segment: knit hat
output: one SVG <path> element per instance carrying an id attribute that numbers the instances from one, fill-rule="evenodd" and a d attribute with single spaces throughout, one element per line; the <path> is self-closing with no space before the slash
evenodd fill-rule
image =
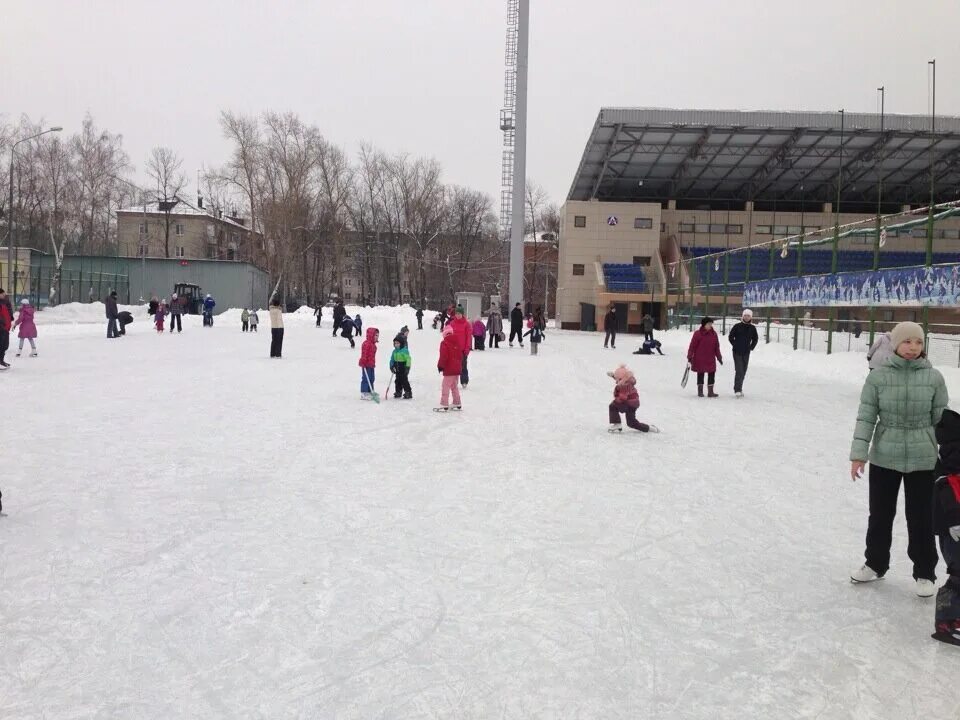
<path id="1" fill-rule="evenodd" d="M 901 322 L 896 325 L 890 333 L 891 344 L 895 351 L 904 342 L 913 339 L 919 339 L 922 343 L 924 340 L 924 334 L 923 329 L 919 324 L 912 322 Z"/>
<path id="2" fill-rule="evenodd" d="M 747 318 L 752 319 L 753 315 L 753 314 L 752 310 L 748 309 L 744 309 L 742 313 L 742 318 Z"/>
<path id="3" fill-rule="evenodd" d="M 701 319 L 701 328 L 705 327 L 707 324 L 712 323 L 714 322 L 713 318 L 712 318 L 708 316 Z"/>
<path id="4" fill-rule="evenodd" d="M 465 315 L 465 313 L 464 309 L 462 305 L 457 305 L 455 310 L 456 314 Z"/>
<path id="5" fill-rule="evenodd" d="M 24 297 L 21 301 L 21 305 L 29 305 L 29 300 L 25 298 Z"/>
<path id="6" fill-rule="evenodd" d="M 400 333 L 410 332 L 408 326 L 404 325 L 400 330 Z"/>

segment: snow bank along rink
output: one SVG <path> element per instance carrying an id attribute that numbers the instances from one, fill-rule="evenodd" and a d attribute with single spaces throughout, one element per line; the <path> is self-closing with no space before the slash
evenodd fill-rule
<path id="1" fill-rule="evenodd" d="M 617 350 L 602 349 L 602 334 L 549 332 L 537 358 L 519 348 L 470 353 L 470 382 L 461 414 L 433 414 L 441 383 L 436 368 L 439 332 L 417 328 L 412 309 L 347 309 L 381 331 L 376 387 L 385 391 L 392 336 L 409 324 L 414 401 L 360 402 L 358 350 L 332 335 L 330 308 L 319 331 L 308 309 L 287 315 L 283 360 L 269 360 L 269 317 L 261 312 L 259 334 L 241 333 L 238 309 L 218 315 L 211 330 L 189 315 L 181 335 L 157 335 L 141 306 L 123 339 L 108 341 L 101 305 L 38 312 L 40 358 L 18 358 L 2 379 L 7 408 L 5 468 L 0 483 L 7 515 L 0 524 L 0 718 L 440 718 L 943 718 L 960 717 L 956 649 L 932 641 L 933 601 L 915 597 L 902 517 L 896 523 L 892 568 L 882 583 L 853 587 L 847 574 L 861 563 L 867 516 L 867 482 L 850 483 L 847 455 L 866 363 L 862 355 L 821 356 L 762 344 L 752 358 L 743 401 L 732 397 L 733 368 L 726 341 L 716 400 L 697 400 L 695 386 L 680 390 L 688 332 L 660 333 L 667 357 L 632 356 L 642 337 L 620 335 Z M 659 424 L 662 435 L 605 432 L 613 382 L 604 375 L 622 361 L 637 371 L 641 420 Z M 946 370 L 952 397 L 960 397 L 960 374 Z"/>

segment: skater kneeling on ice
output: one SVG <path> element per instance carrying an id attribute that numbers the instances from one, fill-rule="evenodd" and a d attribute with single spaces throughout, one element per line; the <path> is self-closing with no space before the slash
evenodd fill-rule
<path id="1" fill-rule="evenodd" d="M 960 414 L 946 408 L 935 430 L 936 438 L 939 445 L 939 470 L 941 475 L 936 482 L 934 489 L 933 512 L 934 532 L 939 536 L 941 552 L 946 563 L 948 578 L 937 593 L 935 615 L 935 632 L 932 637 L 951 644 L 960 645 Z"/>
<path id="2" fill-rule="evenodd" d="M 651 338 L 652 339 L 645 340 L 640 349 L 632 354 L 643 355 L 653 355 L 655 351 L 659 355 L 664 355 L 661 349 L 662 345 L 661 342 Z"/>
<path id="3" fill-rule="evenodd" d="M 881 579 L 889 569 L 892 531 L 900 488 L 903 483 L 908 534 L 908 554 L 912 562 L 917 596 L 930 598 L 935 592 L 935 569 L 938 561 L 931 511 L 938 453 L 934 430 L 949 402 L 948 392 L 943 377 L 924 356 L 924 330 L 914 322 L 901 322 L 891 332 L 891 342 L 896 354 L 868 374 L 863 387 L 850 454 L 852 480 L 860 478 L 869 459 L 869 512 L 864 565 L 850 575 L 854 583 L 865 583 Z"/>
<path id="4" fill-rule="evenodd" d="M 614 399 L 609 406 L 609 432 L 622 432 L 620 414 L 625 413 L 628 427 L 643 432 L 660 432 L 656 427 L 638 422 L 635 415 L 639 405 L 639 397 L 636 387 L 636 380 L 634 374 L 624 365 L 620 365 L 616 370 L 608 372 L 607 375 L 615 380 Z"/>
<path id="5" fill-rule="evenodd" d="M 441 392 L 440 407 L 444 409 L 449 409 L 449 401 L 451 393 L 453 397 L 453 407 L 457 410 L 461 409 L 461 398 L 458 386 L 464 356 L 459 343 L 455 336 L 453 328 L 448 325 L 442 329 L 442 340 L 440 346 L 440 353 L 437 367 L 439 372 L 443 377 Z"/>
<path id="6" fill-rule="evenodd" d="M 372 398 L 374 390 L 377 344 L 379 336 L 379 331 L 373 327 L 369 327 L 366 332 L 366 339 L 363 343 L 361 349 L 361 355 L 358 363 L 362 371 L 360 388 L 361 390 L 361 399 L 367 400 Z"/>

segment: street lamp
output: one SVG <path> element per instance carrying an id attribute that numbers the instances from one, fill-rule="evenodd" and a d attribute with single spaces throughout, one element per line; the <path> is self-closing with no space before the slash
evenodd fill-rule
<path id="1" fill-rule="evenodd" d="M 14 302 L 16 302 L 16 289 L 14 285 L 13 260 L 14 230 L 13 232 L 13 198 L 14 176 L 14 164 L 16 147 L 20 144 L 40 137 L 43 135 L 54 132 L 60 132 L 63 128 L 59 126 L 55 126 L 36 134 L 22 139 L 14 143 L 11 148 L 11 154 L 9 168 L 9 186 L 8 225 L 7 251 L 8 273 L 7 283 L 11 293 Z"/>

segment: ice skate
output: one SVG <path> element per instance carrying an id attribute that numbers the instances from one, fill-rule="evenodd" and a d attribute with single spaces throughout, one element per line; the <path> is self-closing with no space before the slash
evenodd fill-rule
<path id="1" fill-rule="evenodd" d="M 918 578 L 916 581 L 916 593 L 918 597 L 925 598 L 932 597 L 936 592 L 936 586 L 933 581 L 925 578 Z"/>
<path id="2" fill-rule="evenodd" d="M 883 576 L 874 571 L 874 570 L 865 564 L 850 575 L 851 582 L 858 584 L 869 583 L 883 578 Z"/>
<path id="3" fill-rule="evenodd" d="M 37 351 L 33 351 L 30 353 L 30 357 L 37 357 L 38 355 Z"/>
<path id="4" fill-rule="evenodd" d="M 741 391 L 739 391 L 735 393 L 735 397 L 738 399 L 742 399 L 744 396 L 743 392 Z"/>
<path id="5" fill-rule="evenodd" d="M 15 353 L 15 357 L 21 357 L 21 352 L 19 351 Z"/>
<path id="6" fill-rule="evenodd" d="M 609 425 L 608 430 L 609 433 L 622 433 L 622 425 L 618 423 L 614 423 Z"/>

